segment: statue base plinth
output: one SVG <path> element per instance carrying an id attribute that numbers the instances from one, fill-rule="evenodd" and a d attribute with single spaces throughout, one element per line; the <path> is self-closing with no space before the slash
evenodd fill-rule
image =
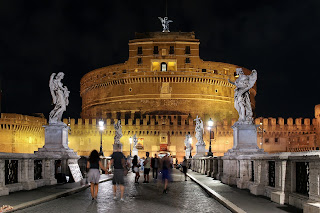
<path id="1" fill-rule="evenodd" d="M 196 144 L 196 153 L 195 157 L 201 157 L 205 156 L 206 153 L 205 144 Z"/>
<path id="2" fill-rule="evenodd" d="M 265 150 L 259 148 L 257 145 L 257 136 L 256 125 L 252 124 L 238 124 L 233 126 L 232 125 L 233 131 L 234 144 L 233 148 L 228 150 L 225 154 L 226 155 L 237 155 L 256 154 L 263 154 Z"/>
<path id="3" fill-rule="evenodd" d="M 132 157 L 134 157 L 136 154 L 138 157 L 138 149 L 134 148 L 133 147 L 132 153 Z"/>
<path id="4" fill-rule="evenodd" d="M 45 145 L 41 148 L 34 152 L 36 156 L 48 157 L 59 160 L 61 160 L 61 165 L 62 173 L 67 174 L 65 175 L 71 176 L 70 169 L 69 171 L 68 165 L 71 164 L 77 164 L 80 157 L 73 150 L 68 147 L 68 133 L 69 127 L 65 124 L 60 122 L 56 124 L 45 125 Z"/>

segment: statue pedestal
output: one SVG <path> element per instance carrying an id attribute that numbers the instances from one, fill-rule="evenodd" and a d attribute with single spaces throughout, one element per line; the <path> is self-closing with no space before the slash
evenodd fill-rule
<path id="1" fill-rule="evenodd" d="M 196 153 L 195 157 L 201 157 L 205 156 L 206 153 L 205 144 L 196 144 Z"/>
<path id="2" fill-rule="evenodd" d="M 190 148 L 186 148 L 185 152 L 185 156 L 188 160 L 189 159 L 191 150 Z"/>
<path id="3" fill-rule="evenodd" d="M 68 131 L 69 127 L 66 124 L 62 123 L 57 123 L 59 124 L 55 124 L 45 125 L 45 145 L 37 151 L 34 153 L 39 156 L 44 156 L 59 159 L 61 160 L 62 173 L 64 173 L 67 175 L 71 176 L 70 169 L 69 171 L 68 165 L 71 164 L 77 163 L 78 159 L 81 158 L 77 155 L 78 154 L 68 147 Z"/>
<path id="4" fill-rule="evenodd" d="M 113 144 L 113 152 L 118 151 L 118 149 L 122 152 L 123 145 L 120 143 L 116 143 L 118 144 Z"/>
<path id="5" fill-rule="evenodd" d="M 232 125 L 233 131 L 233 139 L 234 137 L 233 145 L 234 143 L 233 148 L 228 150 L 225 154 L 226 155 L 239 155 L 256 154 L 260 154 L 264 153 L 264 150 L 259 148 L 257 145 L 257 136 L 256 125 L 252 124 L 237 124 L 233 126 Z"/>
<path id="6" fill-rule="evenodd" d="M 138 149 L 137 148 L 133 148 L 132 152 L 132 156 L 133 158 L 136 154 L 138 157 Z"/>

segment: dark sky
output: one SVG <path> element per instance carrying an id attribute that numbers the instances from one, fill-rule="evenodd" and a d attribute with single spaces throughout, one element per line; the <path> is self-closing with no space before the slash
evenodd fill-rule
<path id="1" fill-rule="evenodd" d="M 2 79 L 2 112 L 29 114 L 34 113 L 44 113 L 47 118 L 52 107 L 48 82 L 51 73 L 63 71 L 66 75 L 63 82 L 70 90 L 70 103 L 63 117 L 79 117 L 81 109 L 80 87 L 79 83 L 82 76 L 91 70 L 126 61 L 128 57 L 128 40 L 133 39 L 135 32 L 156 31 L 163 30 L 157 16 L 165 16 L 165 1 L 141 0 L 131 1 L 98 1 L 71 1 L 67 0 L 39 1 L 27 0 L 23 1 L 1 0 L 0 5 L 0 75 Z M 195 31 L 196 38 L 200 39 L 200 57 L 205 60 L 230 63 L 258 71 L 258 88 L 256 110 L 257 116 L 270 117 L 305 117 L 314 118 L 314 105 L 320 104 L 318 76 L 318 67 L 320 44 L 320 0 L 297 1 L 293 0 L 262 0 L 258 1 L 220 0 L 168 0 L 168 17 L 175 22 L 170 24 L 170 31 Z"/>

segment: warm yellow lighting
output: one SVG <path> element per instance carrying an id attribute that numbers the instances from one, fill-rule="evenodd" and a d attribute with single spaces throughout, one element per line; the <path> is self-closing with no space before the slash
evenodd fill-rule
<path id="1" fill-rule="evenodd" d="M 137 72 L 138 72 L 138 71 L 137 67 L 134 71 Z"/>
<path id="2" fill-rule="evenodd" d="M 213 125 L 213 120 L 210 118 L 208 122 L 208 126 L 211 128 Z"/>
<path id="3" fill-rule="evenodd" d="M 160 62 L 152 62 L 152 71 L 159 71 L 160 69 Z"/>

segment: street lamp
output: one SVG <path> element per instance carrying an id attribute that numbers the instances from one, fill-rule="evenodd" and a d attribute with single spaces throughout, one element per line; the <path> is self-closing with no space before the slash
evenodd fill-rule
<path id="1" fill-rule="evenodd" d="M 192 138 L 190 136 L 189 140 L 190 146 L 190 153 L 189 158 L 192 158 L 192 148 L 191 150 L 192 146 L 191 147 L 192 143 Z"/>
<path id="2" fill-rule="evenodd" d="M 213 156 L 213 154 L 211 148 L 211 138 L 212 140 L 211 135 L 211 130 L 213 126 L 213 120 L 210 118 L 208 122 L 208 126 L 210 138 L 209 147 L 208 156 Z"/>
<path id="3" fill-rule="evenodd" d="M 129 140 L 130 144 L 130 159 L 132 157 L 131 152 L 131 148 L 132 140 L 133 140 L 131 136 L 130 136 Z"/>
<path id="4" fill-rule="evenodd" d="M 100 150 L 99 154 L 100 156 L 104 156 L 102 145 L 102 133 L 104 129 L 104 122 L 105 121 L 101 120 L 99 122 L 100 138 Z"/>

